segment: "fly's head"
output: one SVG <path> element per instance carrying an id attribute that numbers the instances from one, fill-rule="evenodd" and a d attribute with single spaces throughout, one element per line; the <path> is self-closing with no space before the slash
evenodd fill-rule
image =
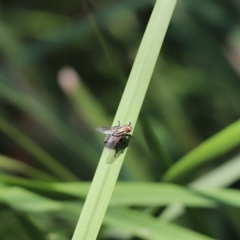
<path id="1" fill-rule="evenodd" d="M 129 125 L 125 125 L 127 126 L 124 126 L 124 129 L 126 133 L 132 132 L 130 131 L 132 130 L 131 127 Z"/>
<path id="2" fill-rule="evenodd" d="M 124 129 L 125 133 L 130 133 L 132 130 L 131 123 L 129 123 L 129 124 L 124 126 Z"/>

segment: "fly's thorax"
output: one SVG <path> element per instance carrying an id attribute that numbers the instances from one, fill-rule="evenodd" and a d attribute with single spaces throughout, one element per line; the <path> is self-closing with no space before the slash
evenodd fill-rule
<path id="1" fill-rule="evenodd" d="M 128 133 L 131 132 L 131 127 L 128 125 L 126 125 L 122 127 L 115 127 L 113 130 L 112 136 L 113 134 L 113 136 L 117 136 L 118 137 L 123 136 Z"/>

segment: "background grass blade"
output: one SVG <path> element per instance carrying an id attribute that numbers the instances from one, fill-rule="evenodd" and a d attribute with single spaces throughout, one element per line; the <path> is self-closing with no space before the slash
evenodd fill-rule
<path id="1" fill-rule="evenodd" d="M 161 1 L 157 1 L 153 11 L 136 58 L 127 84 L 114 120 L 114 126 L 120 120 L 122 124 L 132 122 L 133 128 L 136 123 L 147 89 L 163 40 L 175 5 L 175 0 L 170 1 L 166 0 Z M 113 164 L 106 164 L 106 158 L 112 157 L 111 154 L 106 154 L 106 150 L 104 150 L 89 192 L 83 209 L 72 239 L 75 240 L 90 240 L 96 239 L 101 224 L 118 176 L 126 151 Z"/>
<path id="2" fill-rule="evenodd" d="M 0 154 L 0 169 L 4 171 L 6 170 L 12 172 L 14 172 L 18 174 L 22 174 L 26 176 L 41 180 L 48 180 L 50 181 L 57 180 L 57 178 L 53 176 L 35 168 L 25 163 L 21 162 L 17 160 Z"/>
<path id="3" fill-rule="evenodd" d="M 95 162 L 97 157 L 97 153 L 90 146 L 90 145 L 71 129 L 51 111 L 47 108 L 46 108 L 44 104 L 39 101 L 8 87 L 8 86 L 0 81 L 0 98 L 4 99 L 10 102 L 15 105 L 20 109 L 21 109 L 34 118 L 38 122 L 46 127 L 70 149 L 74 152 L 80 157 L 85 160 L 88 165 L 95 167 Z M 0 79 L 6 79 L 2 74 L 0 74 Z M 79 144 L 81 144 L 82 148 L 79 148 Z M 88 152 L 88 154 L 85 153 Z"/>
<path id="4" fill-rule="evenodd" d="M 60 178 L 66 180 L 75 180 L 78 178 L 59 162 L 56 160 L 45 151 L 42 149 L 29 138 L 22 133 L 17 129 L 6 121 L 4 118 L 0 117 L 0 129 L 15 140 L 16 141 L 24 148 L 28 151 L 41 163 L 53 173 Z"/>
<path id="5" fill-rule="evenodd" d="M 213 159 L 226 153 L 235 147 L 240 144 L 240 137 L 238 133 L 240 132 L 240 121 L 237 121 L 232 124 L 203 143 L 193 150 L 187 154 L 168 170 L 165 174 L 162 179 L 165 181 L 175 181 L 179 179 L 195 168 L 208 161 L 212 161 Z"/>
<path id="6" fill-rule="evenodd" d="M 226 187 L 236 182 L 240 179 L 240 155 L 239 155 L 234 158 L 226 162 L 210 171 L 189 184 L 192 187 L 198 189 L 213 189 Z"/>
<path id="7" fill-rule="evenodd" d="M 190 231 L 179 226 L 161 221 L 157 220 L 151 216 L 149 216 L 143 213 L 138 213 L 140 212 L 134 210 L 128 209 L 118 208 L 120 209 L 114 208 L 116 209 L 108 209 L 106 218 L 105 222 L 112 225 L 120 226 L 124 232 L 126 231 L 141 238 L 151 240 L 174 240 L 178 239 L 191 240 L 212 240 L 214 239 L 203 235 L 196 232 Z"/>

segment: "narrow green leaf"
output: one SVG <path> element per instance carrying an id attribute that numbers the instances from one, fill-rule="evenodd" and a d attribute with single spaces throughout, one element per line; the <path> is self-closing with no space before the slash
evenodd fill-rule
<path id="1" fill-rule="evenodd" d="M 201 189 L 213 189 L 225 187 L 229 186 L 234 183 L 240 179 L 240 157 L 238 154 L 238 156 L 226 162 L 207 173 L 197 179 L 189 184 L 192 188 Z"/>
<path id="2" fill-rule="evenodd" d="M 163 40 L 176 2 L 175 0 L 157 0 L 154 8 L 145 33 L 143 38 L 124 92 L 114 120 L 113 125 L 117 125 L 118 120 L 123 124 L 131 122 L 134 128 L 136 123 L 147 89 Z M 72 239 L 75 240 L 92 240 L 96 239 L 100 227 L 103 219 L 115 185 L 126 151 L 112 164 L 105 164 L 113 159 L 113 154 L 107 154 L 107 150 L 104 149 L 94 178 L 83 209 Z"/>
<path id="3" fill-rule="evenodd" d="M 189 240 L 187 239 L 196 240 L 210 240 L 211 238 L 192 231 L 179 226 L 156 219 L 144 213 L 133 210 L 122 208 L 109 208 L 104 219 L 104 223 L 111 226 L 117 227 L 130 234 L 150 240 L 171 240 L 180 239 Z M 69 214 L 74 217 L 76 217 L 81 207 L 80 203 L 72 202 L 66 202 L 60 203 L 45 197 L 30 192 L 21 188 L 17 187 L 7 187 L 5 188 L 1 188 L 0 195 L 0 201 L 2 201 L 18 211 L 30 213 L 42 213 L 53 212 L 57 213 L 65 212 L 65 214 L 60 216 L 68 218 Z"/>
<path id="4" fill-rule="evenodd" d="M 240 129 L 240 120 L 238 120 L 209 139 L 187 154 L 183 157 L 174 165 L 166 172 L 162 179 L 165 181 L 176 181 L 184 175 L 206 162 L 212 161 L 213 159 L 226 153 L 235 147 L 240 144 Z"/>
<path id="5" fill-rule="evenodd" d="M 226 205 L 237 207 L 239 208 L 240 206 L 240 200 L 239 202 L 240 196 L 240 192 L 239 190 L 227 189 L 218 189 L 214 190 L 199 190 L 199 192 L 204 194 L 204 195 L 209 197 L 211 199 L 216 200 L 220 203 L 222 203 Z"/>
<path id="6" fill-rule="evenodd" d="M 191 207 L 215 207 L 216 203 L 208 198 L 201 196 L 197 193 L 188 188 L 172 184 L 145 183 L 118 183 L 113 193 L 111 201 L 111 205 L 122 205 L 145 206 L 165 206 L 172 203 L 179 203 Z"/>
<path id="7" fill-rule="evenodd" d="M 47 168 L 57 176 L 62 179 L 69 180 L 77 179 L 78 178 L 65 167 L 37 145 L 30 139 L 13 126 L 7 122 L 4 118 L 0 117 L 0 129 L 9 136 L 13 139 L 20 145 L 29 152 L 40 162 Z"/>
<path id="8" fill-rule="evenodd" d="M 104 222 L 112 226 L 116 226 L 129 233 L 135 236 L 149 240 L 174 240 L 178 239 L 191 240 L 209 240 L 213 238 L 211 238 L 176 225 L 155 219 L 153 217 L 143 213 L 133 210 L 121 208 L 118 209 L 114 208 L 115 209 L 110 208 L 107 212 Z"/>
<path id="9" fill-rule="evenodd" d="M 182 187 L 177 185 L 165 183 L 151 183 L 147 182 L 137 183 L 126 183 L 120 182 L 116 184 L 116 185 L 110 202 L 111 206 L 122 206 L 126 205 L 139 206 L 165 206 L 174 203 L 182 204 L 186 206 L 193 207 L 216 207 L 216 203 L 215 201 L 204 196 L 200 195 L 194 190 L 190 188 Z M 40 190 L 47 191 L 53 193 L 59 193 L 81 198 L 86 198 L 88 192 L 90 187 L 90 183 L 81 183 L 77 182 L 69 183 L 49 183 L 37 181 L 23 179 L 14 177 L 0 175 L 0 182 L 7 184 L 11 184 L 28 188 L 35 190 L 33 191 Z"/>
<path id="10" fill-rule="evenodd" d="M 14 172 L 23 174 L 26 176 L 30 176 L 36 179 L 49 180 L 57 180 L 57 179 L 50 175 L 46 173 L 34 168 L 35 167 L 30 166 L 27 164 L 11 158 L 3 155 L 0 155 L 0 169 L 1 169 Z"/>
<path id="11" fill-rule="evenodd" d="M 85 140 L 78 136 L 76 132 L 71 129 L 63 122 L 51 111 L 38 101 L 11 88 L 3 83 L 7 81 L 7 79 L 3 74 L 0 74 L 0 98 L 5 99 L 29 114 L 31 116 L 46 127 L 70 149 L 78 155 L 81 159 L 86 161 L 86 163 L 92 167 L 95 167 L 95 163 L 97 158 L 97 154 L 94 150 Z M 81 148 L 78 146 L 81 145 Z"/>
<path id="12" fill-rule="evenodd" d="M 43 212 L 56 211 L 61 209 L 61 203 L 44 197 L 26 190 L 19 187 L 1 187 L 0 194 L 0 199 L 3 203 L 4 202 L 13 208 L 18 210 L 30 212 Z"/>

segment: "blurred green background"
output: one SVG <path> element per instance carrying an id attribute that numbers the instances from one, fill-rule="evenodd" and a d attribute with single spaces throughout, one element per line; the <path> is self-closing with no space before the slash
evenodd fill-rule
<path id="1" fill-rule="evenodd" d="M 91 181 L 93 177 L 103 146 L 104 136 L 94 131 L 97 126 L 111 125 L 141 40 L 153 7 L 154 1 L 144 0 L 116 1 L 66 1 L 62 2 L 50 1 L 16 1 L 8 0 L 0 3 L 0 137 L 0 187 L 19 185 L 15 177 L 44 181 Z M 178 0 L 138 121 L 135 125 L 134 136 L 124 162 L 119 180 L 130 181 L 158 181 L 169 167 L 194 148 L 238 119 L 240 115 L 240 2 L 236 0 L 223 1 L 201 0 L 203 1 Z M 0 223 L 0 239 L 44 239 L 68 239 L 75 226 L 75 221 L 59 220 L 64 229 L 50 229 L 42 231 L 34 224 L 22 213 L 11 209 L 7 204 L 1 202 Z M 231 151 L 188 174 L 179 182 L 187 184 L 224 162 L 239 154 L 239 146 Z M 216 228 L 208 235 L 220 239 L 239 239 L 240 235 L 231 223 L 219 219 Z M 237 179 L 228 186 L 238 189 L 240 184 Z M 123 237 L 111 237 L 109 232 L 103 239 L 128 239 Z M 62 237 L 50 235 L 51 231 L 62 232 Z M 222 226 L 229 226 L 222 232 L 221 237 L 217 236 Z M 60 201 L 62 196 L 51 195 Z M 194 229 L 201 232 L 201 227 Z M 50 220 L 45 216 L 45 222 Z"/>

